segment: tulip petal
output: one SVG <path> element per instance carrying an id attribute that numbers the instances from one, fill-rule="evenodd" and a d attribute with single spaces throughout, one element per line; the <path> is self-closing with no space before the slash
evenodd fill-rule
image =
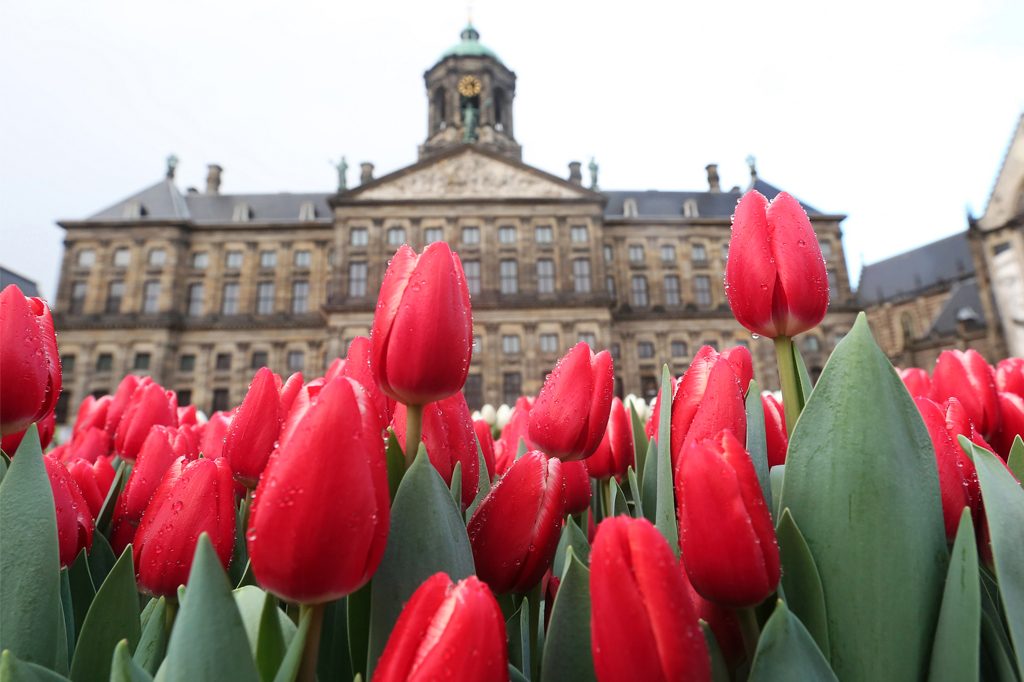
<path id="1" fill-rule="evenodd" d="M 793 336 L 818 324 L 824 316 L 827 308 L 829 289 L 826 270 L 818 241 L 807 214 L 797 200 L 782 191 L 771 203 L 767 211 L 771 250 L 777 272 L 776 284 L 773 294 L 774 323 L 779 334 Z"/>
<path id="2" fill-rule="evenodd" d="M 733 219 L 729 256 L 726 266 L 726 293 L 733 313 L 739 323 L 753 332 L 774 338 L 777 332 L 770 307 L 778 271 L 772 250 L 769 223 L 767 216 L 768 200 L 758 192 L 747 192 L 739 201 Z"/>

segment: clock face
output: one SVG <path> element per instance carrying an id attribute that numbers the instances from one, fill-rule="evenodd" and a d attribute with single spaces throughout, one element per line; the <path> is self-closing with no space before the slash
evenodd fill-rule
<path id="1" fill-rule="evenodd" d="M 471 75 L 465 75 L 460 79 L 457 87 L 460 94 L 467 97 L 477 96 L 481 91 L 482 85 L 479 79 Z"/>

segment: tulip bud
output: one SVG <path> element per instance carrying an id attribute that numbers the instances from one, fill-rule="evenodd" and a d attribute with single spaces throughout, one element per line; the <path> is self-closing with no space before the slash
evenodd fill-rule
<path id="1" fill-rule="evenodd" d="M 726 294 L 736 320 L 753 333 L 772 338 L 780 336 L 791 337 L 819 325 L 826 312 L 829 298 L 829 289 L 824 261 L 815 232 L 805 211 L 796 199 L 782 191 L 771 203 L 757 191 L 749 191 L 741 198 L 734 214 L 726 272 Z"/>
<path id="2" fill-rule="evenodd" d="M 215 459 L 222 456 L 227 432 L 232 418 L 230 414 L 219 411 L 213 414 L 202 428 L 200 443 L 200 451 L 205 458 Z"/>
<path id="3" fill-rule="evenodd" d="M 81 431 L 93 427 L 104 428 L 107 416 L 107 412 L 113 399 L 112 396 L 107 395 L 97 398 L 89 394 L 81 403 L 71 433 L 76 434 Z"/>
<path id="4" fill-rule="evenodd" d="M 206 532 L 222 565 L 227 570 L 233 552 L 235 533 L 235 517 L 232 473 L 224 457 L 213 460 L 202 458 L 190 462 L 181 456 L 167 470 L 144 513 L 135 535 L 133 549 L 137 581 L 141 591 L 154 596 L 175 596 L 179 585 L 186 584 L 198 539 L 202 533 Z"/>
<path id="5" fill-rule="evenodd" d="M 606 427 L 613 394 L 613 364 L 610 354 L 606 351 L 594 354 L 587 342 L 580 342 L 559 360 L 547 378 L 530 412 L 529 436 L 538 448 L 550 456 L 568 461 L 586 458 L 597 449 Z"/>
<path id="6" fill-rule="evenodd" d="M 995 375 L 992 369 L 977 351 L 970 349 L 966 351 L 952 350 L 943 351 L 938 357 L 932 379 L 932 399 L 940 403 L 951 397 L 957 398 L 962 405 L 973 424 L 985 439 L 989 437 L 999 429 L 999 404 L 995 382 Z"/>
<path id="7" fill-rule="evenodd" d="M 973 507 L 970 488 L 965 477 L 965 464 L 973 472 L 973 465 L 962 452 L 955 435 L 947 431 L 946 416 L 942 407 L 926 397 L 917 397 L 915 403 L 930 436 L 934 448 L 939 479 L 944 522 L 947 538 L 951 541 L 955 538 L 964 507 Z"/>
<path id="8" fill-rule="evenodd" d="M 60 566 L 70 566 L 82 549 L 91 550 L 94 528 L 94 521 L 89 511 L 88 504 L 79 487 L 64 465 L 50 454 L 43 457 L 54 499 L 59 545 Z"/>
<path id="9" fill-rule="evenodd" d="M 283 416 L 288 414 L 295 399 L 298 394 L 302 389 L 304 380 L 302 372 L 295 372 L 289 377 L 280 390 L 281 411 Z"/>
<path id="10" fill-rule="evenodd" d="M 131 404 L 134 391 L 142 384 L 152 383 L 152 379 L 148 377 L 140 377 L 129 373 L 122 379 L 110 400 L 106 411 L 105 428 L 113 438 L 126 409 Z"/>
<path id="11" fill-rule="evenodd" d="M 681 562 L 679 571 L 682 579 L 685 584 L 697 618 L 704 621 L 712 631 L 717 645 L 728 668 L 734 670 L 745 661 L 746 653 L 744 649 L 743 639 L 739 621 L 735 610 L 708 600 L 701 596 L 693 587 L 689 580 L 685 567 Z"/>
<path id="12" fill-rule="evenodd" d="M 753 363 L 751 354 L 747 346 L 737 345 L 722 351 L 719 356 L 727 361 L 732 368 L 740 386 L 741 392 L 744 396 L 746 395 L 749 385 L 753 378 Z"/>
<path id="13" fill-rule="evenodd" d="M 98 458 L 112 453 L 113 445 L 113 438 L 102 428 L 93 426 L 79 431 L 74 434 L 69 444 L 70 456 L 75 459 L 81 459 L 90 463 L 95 462 Z M 69 458 L 65 457 L 65 461 Z"/>
<path id="14" fill-rule="evenodd" d="M 681 550 L 689 579 L 695 589 L 705 598 L 734 608 L 754 606 L 764 600 L 776 589 L 780 576 L 779 552 L 773 524 L 750 457 L 738 439 L 729 431 L 724 431 L 713 439 L 690 442 L 680 460 L 676 485 Z"/>
<path id="15" fill-rule="evenodd" d="M 0 434 L 5 435 L 22 432 L 31 424 L 38 421 L 53 410 L 61 390 L 61 371 L 53 322 L 48 306 L 40 298 L 27 298 L 16 285 L 11 284 L 0 292 L 0 336 L 3 340 L 3 352 L 0 356 L 0 376 L 4 377 L 0 390 Z"/>
<path id="16" fill-rule="evenodd" d="M 590 475 L 588 469 L 589 459 L 562 463 L 561 469 L 564 480 L 565 499 L 564 501 L 564 514 L 579 514 L 589 508 L 592 494 Z"/>
<path id="17" fill-rule="evenodd" d="M 672 406 L 671 431 L 671 449 L 674 471 L 678 466 L 679 457 L 691 442 L 713 438 L 724 429 L 729 429 L 743 443 L 746 438 L 746 418 L 744 398 L 734 363 L 717 353 L 708 345 L 699 350 L 690 367 L 678 383 Z"/>
<path id="18" fill-rule="evenodd" d="M 494 596 L 485 584 L 473 576 L 454 584 L 445 573 L 436 573 L 420 585 L 406 604 L 390 635 L 385 649 L 373 673 L 373 682 L 429 682 L 442 679 L 452 682 L 503 681 L 509 679 L 505 625 L 502 613 Z"/>
<path id="19" fill-rule="evenodd" d="M 564 513 L 564 480 L 560 461 L 537 451 L 531 451 L 514 461 L 507 472 L 490 491 L 475 511 L 467 527 L 478 576 L 498 594 L 511 592 L 526 593 L 538 583 L 553 560 L 559 539 Z"/>
<path id="20" fill-rule="evenodd" d="M 464 509 L 471 504 L 477 493 L 479 480 L 479 461 L 476 444 L 476 435 L 472 422 L 469 409 L 463 394 L 459 392 L 447 398 L 424 406 L 422 426 L 422 441 L 431 462 L 447 485 L 451 485 L 455 465 L 461 462 L 461 487 L 462 505 Z M 406 406 L 399 402 L 395 409 L 392 427 L 402 449 L 406 453 Z"/>
<path id="21" fill-rule="evenodd" d="M 923 396 L 929 396 L 932 390 L 931 383 L 931 379 L 928 374 L 924 369 L 917 368 L 913 368 L 900 369 L 896 370 L 912 398 Z"/>
<path id="22" fill-rule="evenodd" d="M 391 422 L 395 411 L 396 401 L 388 396 L 383 392 L 375 379 L 371 364 L 372 349 L 370 339 L 359 336 L 351 340 L 345 360 L 336 360 L 325 376 L 325 380 L 329 381 L 338 375 L 349 377 L 360 383 L 366 390 L 380 417 L 382 431 Z"/>
<path id="23" fill-rule="evenodd" d="M 1024 358 L 1016 357 L 1002 360 L 998 363 L 995 374 L 995 380 L 998 391 L 1012 393 L 1024 398 Z"/>
<path id="24" fill-rule="evenodd" d="M 408 245 L 401 246 L 391 261 L 382 282 L 372 329 L 372 369 L 377 382 L 385 394 L 405 404 L 422 405 L 450 396 L 461 389 L 468 373 L 472 350 L 472 326 L 469 292 L 460 260 L 445 242 L 436 242 L 427 246 L 419 257 Z"/>
<path id="25" fill-rule="evenodd" d="M 196 405 L 192 404 L 186 406 L 177 408 L 177 422 L 179 426 L 184 425 L 188 425 L 192 426 L 197 425 L 198 421 Z M 175 400 L 177 403 L 177 393 L 175 396 Z"/>
<path id="26" fill-rule="evenodd" d="M 258 483 L 249 522 L 247 538 L 251 566 L 260 585 L 289 601 L 310 604 L 330 601 L 353 592 L 365 584 L 381 562 L 389 526 L 389 496 L 384 450 L 376 409 L 356 381 L 340 376 L 327 383 L 290 438 L 273 455 Z"/>
<path id="27" fill-rule="evenodd" d="M 529 434 L 530 412 L 533 405 L 533 398 L 522 396 L 517 399 L 515 406 L 502 429 L 499 438 L 495 444 L 495 456 L 496 476 L 504 474 L 512 464 L 518 454 L 521 440 L 525 445 L 526 450 L 534 450 L 538 448 L 531 440 Z"/>
<path id="28" fill-rule="evenodd" d="M 116 473 L 111 463 L 112 456 L 104 456 L 98 458 L 92 463 L 82 459 L 76 459 L 66 464 L 69 473 L 76 482 L 88 506 L 89 512 L 94 520 L 100 512 Z"/>
<path id="29" fill-rule="evenodd" d="M 595 673 L 599 682 L 630 682 L 634 680 L 711 680 L 711 665 L 707 647 L 676 558 L 662 534 L 648 520 L 614 516 L 599 524 L 591 555 L 590 593 L 591 597 L 591 644 Z"/>
<path id="30" fill-rule="evenodd" d="M 487 476 L 488 480 L 494 479 L 495 471 L 495 445 L 489 424 L 482 419 L 475 419 L 473 423 L 475 432 L 485 463 L 487 470 Z"/>
<path id="31" fill-rule="evenodd" d="M 275 384 L 273 373 L 264 366 L 256 372 L 245 398 L 233 416 L 226 432 L 223 450 L 223 455 L 229 462 L 236 479 L 247 488 L 255 488 L 260 474 L 263 470 L 278 439 L 282 424 L 281 400 L 278 388 Z"/>
<path id="32" fill-rule="evenodd" d="M 613 399 L 606 431 L 596 451 L 585 461 L 591 477 L 599 479 L 606 479 L 613 476 L 620 480 L 625 476 L 629 467 L 634 465 L 634 445 L 631 419 L 622 401 L 617 397 Z"/>
<path id="33" fill-rule="evenodd" d="M 36 422 L 41 449 L 45 450 L 52 442 L 55 430 L 55 414 L 52 409 Z M 0 449 L 12 456 L 15 454 L 24 436 L 26 431 L 24 430 L 16 433 L 4 436 L 0 441 Z"/>
<path id="34" fill-rule="evenodd" d="M 136 458 L 151 428 L 158 425 L 177 426 L 177 411 L 176 396 L 173 391 L 168 391 L 158 384 L 146 381 L 140 384 L 131 397 L 131 401 L 120 420 L 114 438 L 115 450 L 122 458 L 132 463 Z"/>
<path id="35" fill-rule="evenodd" d="M 771 392 L 763 392 L 761 396 L 765 423 L 767 454 L 768 463 L 769 467 L 785 464 L 788 447 L 788 434 L 783 405 Z"/>
<path id="36" fill-rule="evenodd" d="M 1000 392 L 998 396 L 1002 421 L 1000 428 L 991 440 L 995 450 L 1003 459 L 1007 460 L 1014 441 L 1015 436 L 1020 435 L 1024 439 L 1024 396 L 1009 392 Z"/>

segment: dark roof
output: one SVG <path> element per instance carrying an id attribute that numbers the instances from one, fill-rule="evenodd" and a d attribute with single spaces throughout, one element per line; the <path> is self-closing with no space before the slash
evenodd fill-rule
<path id="1" fill-rule="evenodd" d="M 12 284 L 16 285 L 26 297 L 39 297 L 40 295 L 36 282 L 10 270 L 0 265 L 0 291 Z"/>
<path id="2" fill-rule="evenodd" d="M 155 184 L 90 216 L 88 220 L 114 220 L 123 219 L 138 220 L 140 216 L 145 219 L 187 219 L 189 215 L 188 208 L 182 196 L 170 179 L 163 179 Z"/>
<path id="3" fill-rule="evenodd" d="M 682 217 L 684 203 L 691 200 L 697 203 L 697 217 L 722 218 L 731 218 L 738 201 L 746 190 L 734 190 L 717 192 L 703 191 L 671 191 L 649 190 L 644 191 L 611 190 L 602 192 L 608 199 L 605 209 L 605 217 L 624 216 L 623 205 L 628 198 L 635 199 L 637 206 L 637 217 Z M 759 179 L 754 182 L 753 188 L 772 200 L 783 190 Z M 804 210 L 810 215 L 823 215 L 820 211 L 801 201 Z"/>
<path id="4" fill-rule="evenodd" d="M 866 305 L 878 303 L 928 289 L 937 285 L 964 279 L 975 272 L 965 233 L 960 233 L 863 267 L 857 293 L 860 303 Z"/>
<path id="5" fill-rule="evenodd" d="M 948 336 L 956 334 L 958 321 L 983 327 L 986 323 L 976 279 L 972 277 L 956 284 L 929 329 L 928 335 Z"/>

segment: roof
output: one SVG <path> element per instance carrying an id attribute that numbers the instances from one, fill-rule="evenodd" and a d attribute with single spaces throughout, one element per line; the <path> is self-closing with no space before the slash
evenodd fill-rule
<path id="1" fill-rule="evenodd" d="M 983 327 L 986 323 L 984 313 L 980 298 L 977 280 L 973 277 L 956 284 L 929 329 L 928 335 L 948 336 L 956 334 L 958 321 Z"/>
<path id="2" fill-rule="evenodd" d="M 625 200 L 632 198 L 636 203 L 638 217 L 678 217 L 684 215 L 684 204 L 689 201 L 696 202 L 697 217 L 708 217 L 727 218 L 732 216 L 737 203 L 745 191 L 735 190 L 717 192 L 703 191 L 671 191 L 649 190 L 644 191 L 612 190 L 602 192 L 608 199 L 605 209 L 605 216 L 623 216 Z M 772 201 L 782 190 L 758 178 L 752 187 Z M 809 215 L 823 215 L 822 212 L 803 202 L 799 203 Z"/>
<path id="3" fill-rule="evenodd" d="M 143 219 L 185 219 L 189 218 L 188 207 L 171 179 L 166 178 L 151 186 L 90 216 L 89 220 Z"/>
<path id="4" fill-rule="evenodd" d="M 442 60 L 451 56 L 485 56 L 500 61 L 496 53 L 479 42 L 480 34 L 470 22 L 462 31 L 460 35 L 461 41 L 444 52 L 441 57 Z"/>
<path id="5" fill-rule="evenodd" d="M 866 306 L 928 289 L 940 284 L 955 282 L 974 274 L 974 266 L 965 231 L 918 248 L 863 267 L 857 293 L 859 301 Z"/>
<path id="6" fill-rule="evenodd" d="M 25 296 L 32 297 L 39 297 L 40 295 L 36 282 L 26 277 L 0 266 L 0 290 L 4 289 L 8 286 L 13 284 L 17 286 Z"/>

